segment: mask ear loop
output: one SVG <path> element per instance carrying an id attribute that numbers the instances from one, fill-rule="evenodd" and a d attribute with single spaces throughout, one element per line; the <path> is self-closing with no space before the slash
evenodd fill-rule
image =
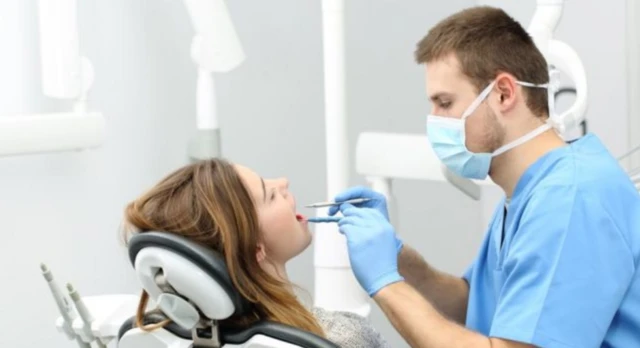
<path id="1" fill-rule="evenodd" d="M 559 83 L 555 77 L 557 75 L 558 71 L 554 69 L 550 73 L 550 83 L 542 84 L 535 84 L 527 82 L 519 81 L 515 82 L 522 86 L 530 87 L 535 88 L 544 88 L 548 90 L 548 105 L 549 113 L 547 123 L 559 133 L 561 134 L 564 130 L 564 125 L 561 120 L 557 120 L 557 115 L 555 112 L 555 94 L 559 87 Z"/>
<path id="2" fill-rule="evenodd" d="M 465 111 L 462 116 L 461 119 L 463 120 L 470 116 L 481 103 L 486 99 L 488 95 L 491 91 L 496 82 L 495 80 L 487 86 L 469 106 Z"/>

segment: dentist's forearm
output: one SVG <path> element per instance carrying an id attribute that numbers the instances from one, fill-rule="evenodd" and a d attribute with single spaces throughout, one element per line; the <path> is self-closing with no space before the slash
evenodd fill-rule
<path id="1" fill-rule="evenodd" d="M 398 262 L 399 272 L 405 279 L 407 283 L 413 287 L 432 304 L 434 305 L 439 312 L 448 318 L 460 324 L 464 325 L 466 317 L 469 289 L 467 282 L 462 278 L 453 276 L 439 271 L 428 265 L 420 254 L 415 250 L 407 245 L 404 245 L 398 257 Z"/>
<path id="2" fill-rule="evenodd" d="M 378 291 L 373 298 L 380 307 L 396 329 L 410 346 L 416 348 L 448 348 L 452 347 L 461 348 L 535 348 L 531 345 L 493 337 L 489 338 L 466 328 L 445 318 L 422 296 L 412 287 L 403 281 L 390 284 Z"/>
<path id="3" fill-rule="evenodd" d="M 491 348 L 491 342 L 488 338 L 469 330 L 458 324 L 448 320 L 443 316 L 422 296 L 406 282 L 398 282 L 385 287 L 375 295 L 374 299 L 397 330 L 411 347 L 438 348 L 452 347 L 467 348 Z"/>

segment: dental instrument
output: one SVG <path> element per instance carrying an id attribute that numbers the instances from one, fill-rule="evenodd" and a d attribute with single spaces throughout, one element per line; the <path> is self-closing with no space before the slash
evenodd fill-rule
<path id="1" fill-rule="evenodd" d="M 70 302 L 68 297 L 63 294 L 52 274 L 51 270 L 42 262 L 40 266 L 43 275 L 49 287 L 60 312 L 63 321 L 62 330 L 67 336 L 70 339 L 75 339 L 77 342 L 79 347 L 84 348 L 92 348 L 89 344 L 85 342 L 77 335 L 73 332 L 73 322 L 79 316 Z"/>
<path id="2" fill-rule="evenodd" d="M 344 204 L 344 203 L 355 204 L 363 203 L 368 201 L 372 199 L 369 198 L 360 198 L 356 199 L 353 199 L 340 202 L 321 202 L 308 205 L 304 207 L 311 208 L 318 208 L 327 207 Z"/>
<path id="3" fill-rule="evenodd" d="M 308 222 L 317 223 L 336 223 L 340 221 L 341 217 L 330 216 L 328 217 L 312 217 L 307 219 Z"/>
<path id="4" fill-rule="evenodd" d="M 68 283 L 66 287 L 69 293 L 69 295 L 74 302 L 77 310 L 82 320 L 83 324 L 84 337 L 85 341 L 91 342 L 96 340 L 99 348 L 106 348 L 106 345 L 101 342 L 100 339 L 95 337 L 92 332 L 92 325 L 95 319 L 94 318 L 77 291 L 72 285 L 73 284 Z"/>

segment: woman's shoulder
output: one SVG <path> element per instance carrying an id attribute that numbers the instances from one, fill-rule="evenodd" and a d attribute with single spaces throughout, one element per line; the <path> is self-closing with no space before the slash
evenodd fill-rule
<path id="1" fill-rule="evenodd" d="M 339 311 L 330 311 L 316 307 L 311 310 L 324 330 L 326 335 L 329 340 L 344 348 L 368 347 L 373 348 L 385 348 L 389 346 L 384 339 L 376 329 L 371 324 L 368 319 L 354 313 Z"/>

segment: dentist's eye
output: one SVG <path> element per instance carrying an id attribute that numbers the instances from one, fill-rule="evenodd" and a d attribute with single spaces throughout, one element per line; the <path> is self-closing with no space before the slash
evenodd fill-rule
<path id="1" fill-rule="evenodd" d="M 446 110 L 450 108 L 452 103 L 450 102 L 441 102 L 439 105 L 440 108 Z"/>

